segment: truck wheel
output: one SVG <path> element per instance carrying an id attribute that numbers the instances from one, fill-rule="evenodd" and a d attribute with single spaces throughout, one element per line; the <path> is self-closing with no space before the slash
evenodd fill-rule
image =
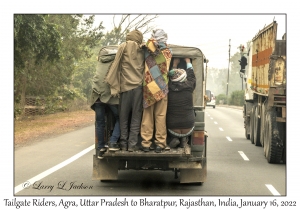
<path id="1" fill-rule="evenodd" d="M 247 133 L 247 128 L 245 128 L 245 135 L 246 139 L 250 139 L 250 134 Z"/>
<path id="2" fill-rule="evenodd" d="M 244 120 L 245 131 L 245 135 L 246 139 L 250 139 L 250 133 L 248 133 L 248 132 L 250 128 L 248 127 L 250 127 L 248 121 L 246 114 L 246 105 L 244 104 L 243 116 Z"/>
<path id="3" fill-rule="evenodd" d="M 286 146 L 284 146 L 282 158 L 283 163 L 286 164 Z"/>
<path id="4" fill-rule="evenodd" d="M 283 147 L 281 147 L 277 146 L 277 140 L 274 136 L 274 133 L 275 129 L 278 130 L 277 127 L 276 117 L 276 113 L 273 109 L 269 111 L 268 111 L 266 115 L 265 124 L 264 149 L 266 158 L 269 163 L 280 163 L 282 156 L 283 151 Z"/>
<path id="5" fill-rule="evenodd" d="M 286 123 L 284 122 L 277 122 L 277 126 L 279 133 L 281 139 L 283 144 L 282 157 L 282 162 L 285 163 L 286 163 Z"/>
<path id="6" fill-rule="evenodd" d="M 266 106 L 262 105 L 262 109 L 260 124 L 260 143 L 263 148 L 264 145 L 264 133 L 265 117 L 265 107 Z"/>
<path id="7" fill-rule="evenodd" d="M 257 104 L 254 108 L 254 112 L 253 127 L 253 142 L 255 146 L 261 146 L 260 141 L 260 126 L 261 122 L 259 117 L 258 119 L 258 107 Z"/>
<path id="8" fill-rule="evenodd" d="M 254 126 L 254 121 L 253 123 L 254 119 L 254 109 L 256 106 L 255 104 L 252 108 L 251 112 L 250 113 L 250 140 L 253 145 L 254 143 L 254 128 L 253 130 Z"/>
<path id="9" fill-rule="evenodd" d="M 264 142 L 263 144 L 264 146 L 263 145 L 264 153 L 265 157 L 267 157 L 267 147 L 268 147 L 266 143 L 267 143 L 267 111 L 265 117 L 264 121 L 264 125 L 263 138 Z"/>

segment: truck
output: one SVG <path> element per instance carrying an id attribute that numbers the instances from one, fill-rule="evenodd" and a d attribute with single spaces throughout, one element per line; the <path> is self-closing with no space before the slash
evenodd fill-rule
<path id="1" fill-rule="evenodd" d="M 107 150 L 104 154 L 102 159 L 97 159 L 97 148 L 98 140 L 95 134 L 95 154 L 93 154 L 93 166 L 92 179 L 101 181 L 114 180 L 118 180 L 118 173 L 123 170 L 150 170 L 173 171 L 175 180 L 179 178 L 180 183 L 196 183 L 201 184 L 206 181 L 207 173 L 207 142 L 208 136 L 205 130 L 205 104 L 204 99 L 205 91 L 204 64 L 206 60 L 205 56 L 201 50 L 195 47 L 191 47 L 176 45 L 168 45 L 172 52 L 172 57 L 176 57 L 183 58 L 187 57 L 191 59 L 196 78 L 196 88 L 193 94 L 193 103 L 195 115 L 195 126 L 193 132 L 188 138 L 188 142 L 184 148 L 171 148 L 160 153 L 156 153 L 153 149 L 148 152 L 140 151 L 129 152 L 124 150 L 112 151 Z M 114 118 L 108 109 L 106 115 L 105 140 L 106 142 L 112 133 L 114 122 Z M 117 53 L 117 46 L 105 46 L 99 52 L 99 56 L 110 56 Z M 138 144 L 140 145 L 141 141 L 140 137 Z M 102 65 L 108 65 L 107 62 Z M 100 65 L 102 61 L 98 61 Z"/>
<path id="2" fill-rule="evenodd" d="M 277 40 L 277 31 L 278 23 L 274 21 L 266 26 L 253 37 L 252 41 L 248 42 L 248 50 L 242 51 L 242 57 L 248 61 L 246 68 L 241 70 L 244 75 L 245 86 L 244 93 L 244 106 L 243 113 L 245 133 L 245 138 L 250 140 L 253 145 L 263 147 L 264 155 L 269 163 L 277 164 L 286 162 L 286 58 L 286 33 L 283 35 L 281 40 Z"/>

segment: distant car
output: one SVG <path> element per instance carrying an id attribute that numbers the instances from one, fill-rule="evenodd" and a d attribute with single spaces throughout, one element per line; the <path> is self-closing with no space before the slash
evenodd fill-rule
<path id="1" fill-rule="evenodd" d="M 211 93 L 211 100 L 206 103 L 206 106 L 212 106 L 214 109 L 216 105 L 216 100 L 214 99 L 216 99 L 213 93 Z"/>

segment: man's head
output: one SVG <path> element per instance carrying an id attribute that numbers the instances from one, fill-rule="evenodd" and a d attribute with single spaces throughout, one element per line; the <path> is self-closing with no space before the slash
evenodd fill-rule
<path id="1" fill-rule="evenodd" d="M 143 34 L 138 30 L 134 30 L 130 32 L 126 35 L 126 41 L 134 41 L 138 43 L 139 44 L 141 44 L 143 40 Z"/>
<path id="2" fill-rule="evenodd" d="M 168 75 L 169 75 L 170 80 L 176 82 L 174 81 L 182 82 L 186 80 L 187 75 L 185 70 L 181 69 L 174 69 L 170 70 Z"/>
<path id="3" fill-rule="evenodd" d="M 167 42 L 168 37 L 164 30 L 162 29 L 155 29 L 157 30 L 153 30 L 152 34 L 152 38 L 156 40 L 158 42 L 165 42 L 163 43 Z"/>

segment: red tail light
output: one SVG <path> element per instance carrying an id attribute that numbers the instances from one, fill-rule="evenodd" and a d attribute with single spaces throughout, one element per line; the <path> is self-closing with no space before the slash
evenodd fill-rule
<path id="1" fill-rule="evenodd" d="M 193 137 L 192 144 L 195 145 L 204 145 L 204 141 L 205 135 L 204 131 L 194 131 L 193 133 Z"/>

